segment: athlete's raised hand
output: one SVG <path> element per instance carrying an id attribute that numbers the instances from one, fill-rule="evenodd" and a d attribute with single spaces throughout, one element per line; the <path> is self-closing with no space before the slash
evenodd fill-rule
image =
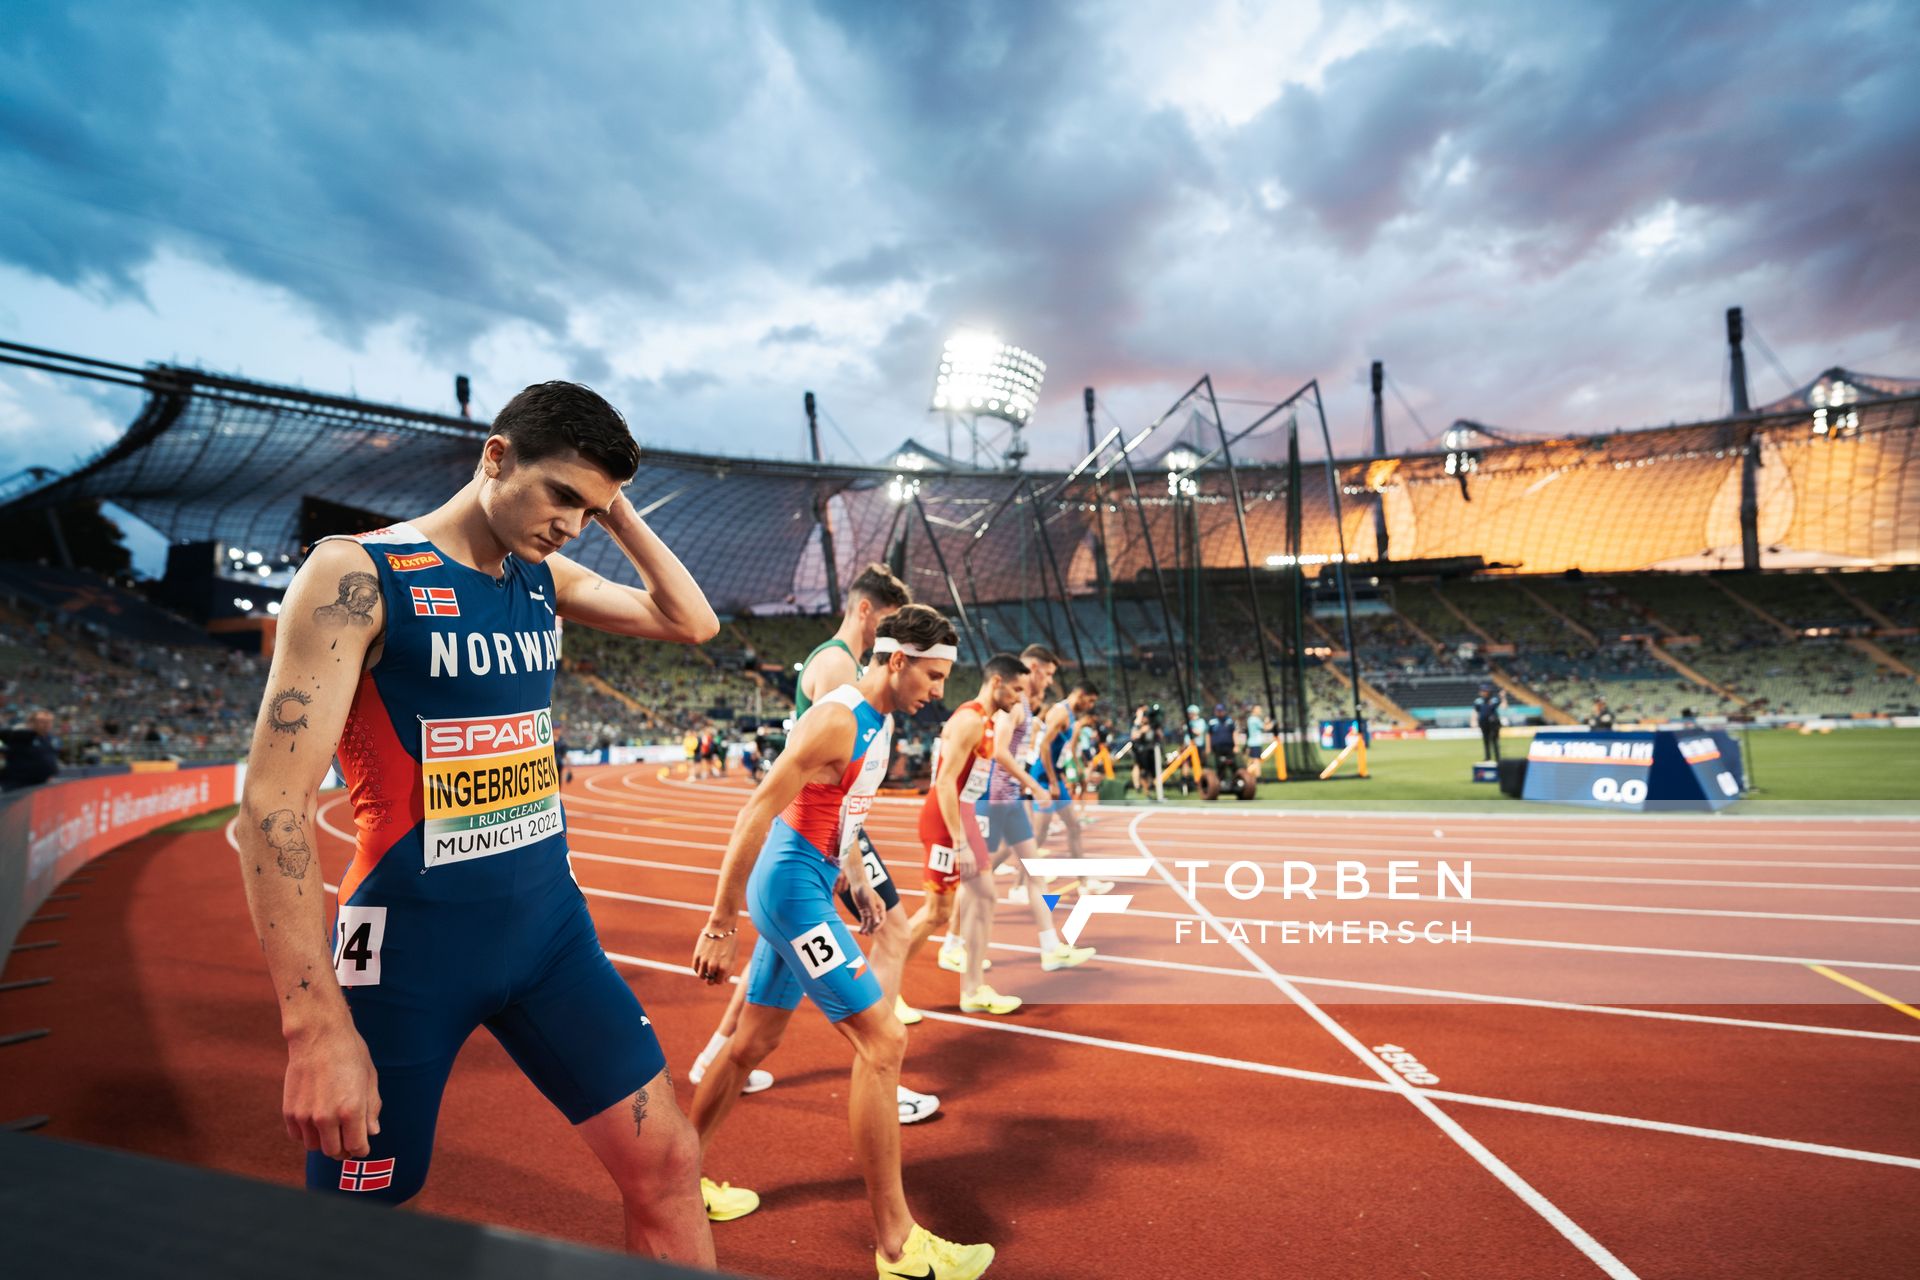
<path id="1" fill-rule="evenodd" d="M 369 1137 L 380 1132 L 379 1116 L 382 1108 L 375 1069 L 363 1039 L 348 1021 L 289 1038 L 289 1062 L 283 1094 L 283 1118 L 289 1135 L 310 1150 L 322 1151 L 329 1159 L 362 1158 L 369 1154 Z"/>
<path id="2" fill-rule="evenodd" d="M 735 963 L 737 948 L 737 924 L 716 924 L 709 922 L 703 929 L 695 947 L 692 964 L 694 974 L 711 985 L 723 982 L 731 975 Z"/>

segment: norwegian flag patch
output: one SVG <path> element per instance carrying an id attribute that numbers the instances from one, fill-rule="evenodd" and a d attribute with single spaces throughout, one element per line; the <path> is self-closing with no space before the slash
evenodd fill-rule
<path id="1" fill-rule="evenodd" d="M 343 1162 L 339 1185 L 339 1190 L 354 1192 L 369 1192 L 388 1188 L 392 1182 L 396 1158 L 387 1158 L 382 1160 L 372 1161 L 347 1160 Z"/>
<path id="2" fill-rule="evenodd" d="M 416 586 L 410 588 L 414 614 L 421 616 L 459 616 L 460 612 L 454 589 L 447 587 L 424 587 Z"/>

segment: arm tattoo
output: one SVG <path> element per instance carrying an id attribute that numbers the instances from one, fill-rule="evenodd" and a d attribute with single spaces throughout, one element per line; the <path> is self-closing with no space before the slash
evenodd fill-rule
<path id="1" fill-rule="evenodd" d="M 269 704 L 269 727 L 277 733 L 295 733 L 308 726 L 308 718 L 303 710 L 311 704 L 310 696 L 295 688 L 290 687 L 273 696 Z"/>
<path id="2" fill-rule="evenodd" d="M 636 1129 L 636 1136 L 641 1132 L 643 1122 L 647 1114 L 648 1100 L 648 1091 L 643 1088 L 636 1093 L 631 1103 L 631 1110 Z"/>
<path id="3" fill-rule="evenodd" d="M 293 809 L 282 809 L 269 814 L 260 824 L 268 845 L 276 851 L 278 868 L 283 877 L 303 881 L 312 857 L 312 852 L 302 829 L 302 819 Z"/>
<path id="4" fill-rule="evenodd" d="M 357 628 L 373 626 L 372 612 L 381 597 L 377 577 L 361 570 L 343 574 L 337 585 L 338 596 L 334 603 L 317 608 L 313 615 L 315 621 L 327 625 Z"/>

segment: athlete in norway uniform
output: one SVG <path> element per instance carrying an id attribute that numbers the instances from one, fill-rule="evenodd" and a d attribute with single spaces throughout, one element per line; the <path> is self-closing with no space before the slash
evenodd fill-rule
<path id="1" fill-rule="evenodd" d="M 562 617 L 624 635 L 691 643 L 713 636 L 718 624 L 696 584 L 621 493 L 638 464 L 638 449 L 613 407 L 582 386 L 551 382 L 526 389 L 500 412 L 472 480 L 443 507 L 410 523 L 317 546 L 288 592 L 243 794 L 241 857 L 252 917 L 277 990 L 289 1055 L 283 1110 L 289 1133 L 306 1141 L 309 1187 L 402 1202 L 426 1180 L 440 1095 L 461 1043 L 485 1025 L 603 1161 L 622 1192 L 629 1248 L 710 1267 L 714 1256 L 697 1180 L 697 1138 L 677 1107 L 656 1036 L 629 987 L 607 960 L 570 871 L 549 711 Z M 336 751 L 358 826 L 354 860 L 341 881 L 329 955 L 323 883 L 310 846 L 316 791 Z M 620 587 L 554 553 L 596 518 L 634 562 L 650 591 Z"/>
<path id="2" fill-rule="evenodd" d="M 865 934 L 878 929 L 886 911 L 868 876 L 855 839 L 886 769 L 892 713 L 911 713 L 940 694 L 955 655 L 955 630 L 938 612 L 910 604 L 879 625 L 874 660 L 857 684 L 833 690 L 800 718 L 787 747 L 738 815 L 728 844 L 712 911 L 694 951 L 693 971 L 711 984 L 724 981 L 735 967 L 739 909 L 747 905 L 757 933 L 746 1007 L 724 1054 L 710 1065 L 695 1095 L 693 1113 L 705 1149 L 735 1102 L 746 1074 L 778 1044 L 803 994 L 812 1001 L 854 1048 L 850 1111 L 853 1141 L 874 1217 L 877 1273 L 966 1280 L 983 1272 L 994 1254 L 990 1245 L 959 1246 L 934 1237 L 914 1222 L 902 1188 L 896 1091 L 907 1034 L 833 902 L 834 885 L 843 873 Z"/>
<path id="3" fill-rule="evenodd" d="M 976 697 L 953 711 L 936 743 L 932 785 L 920 812 L 919 832 L 925 851 L 924 869 L 925 899 L 911 921 L 912 932 L 907 955 L 909 962 L 933 933 L 953 919 L 956 890 L 962 891 L 988 867 L 988 854 L 973 805 L 986 794 L 995 750 L 994 721 L 999 713 L 1011 711 L 1023 699 L 1027 668 L 1015 655 L 995 654 L 985 666 L 985 679 Z M 983 952 L 985 943 L 972 943 L 973 923 L 964 910 L 955 926 L 964 939 Z M 982 902 L 990 914 L 993 896 L 989 888 L 983 895 L 963 894 L 962 903 Z"/>

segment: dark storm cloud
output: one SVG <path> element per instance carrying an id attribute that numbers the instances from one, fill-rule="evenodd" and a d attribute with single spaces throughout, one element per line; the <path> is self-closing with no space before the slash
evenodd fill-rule
<path id="1" fill-rule="evenodd" d="M 144 264 L 169 249 L 283 289 L 349 343 L 387 321 L 409 321 L 426 355 L 459 355 L 514 321 L 548 335 L 575 376 L 623 390 L 654 411 L 697 396 L 686 445 L 758 413 L 790 419 L 793 387 L 762 378 L 755 360 L 796 359 L 872 417 L 849 428 L 887 446 L 918 423 L 940 337 L 962 323 L 991 324 L 1049 361 L 1043 419 L 1071 423 L 1081 382 L 1151 405 L 1210 369 L 1222 383 L 1278 395 L 1312 375 L 1351 397 L 1351 371 L 1382 355 L 1438 426 L 1452 415 L 1599 426 L 1710 412 L 1720 307 L 1743 301 L 1778 348 L 1836 352 L 1852 335 L 1892 332 L 1918 342 L 1912 300 L 1920 288 L 1920 6 L 1757 3 L 1455 4 L 1332 6 L 1331 18 L 1378 28 L 1353 51 L 1308 70 L 1276 54 L 1266 104 L 1237 124 L 1182 110 L 1177 89 L 1218 70 L 1123 43 L 1176 34 L 1206 17 L 1170 3 L 1156 24 L 1131 3 L 667 6 L 260 6 L 205 0 L 195 5 L 13 5 L 0 55 L 0 261 L 105 298 L 138 296 Z M 702 350 L 675 341 L 730 306 L 750 314 Z M 648 378 L 619 375 L 614 362 L 629 351 L 660 352 Z M 1682 380 L 1705 391 L 1675 408 L 1671 388 Z"/>

